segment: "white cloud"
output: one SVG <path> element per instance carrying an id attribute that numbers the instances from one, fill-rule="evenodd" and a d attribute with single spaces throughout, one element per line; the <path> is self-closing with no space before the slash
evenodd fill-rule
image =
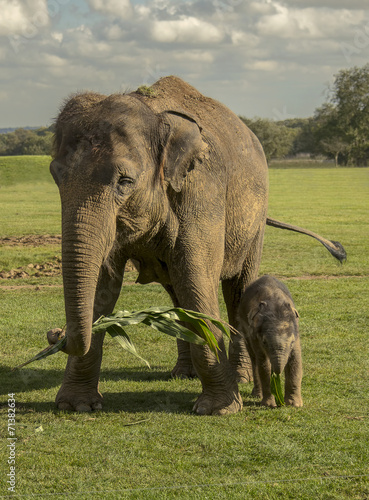
<path id="1" fill-rule="evenodd" d="M 21 35 L 27 38 L 30 38 L 36 35 L 40 29 L 44 28 L 49 25 L 49 16 L 46 0 L 0 0 L 0 36 L 4 36 Z"/>
<path id="2" fill-rule="evenodd" d="M 286 39 L 293 38 L 298 39 L 302 37 L 311 39 L 329 37 L 336 37 L 349 28 L 360 25 L 365 18 L 365 13 L 361 10 L 340 9 L 333 12 L 327 8 L 290 8 L 283 4 L 271 0 L 269 5 L 273 5 L 274 12 L 262 16 L 257 23 L 257 28 L 260 35 L 282 39 Z"/>
<path id="3" fill-rule="evenodd" d="M 329 8 L 333 10 L 338 9 L 345 9 L 349 7 L 351 9 L 367 9 L 368 5 L 367 0 L 313 0 L 284 0 L 284 4 L 291 4 L 295 7 L 299 8 L 316 7 L 320 8 L 325 7 Z"/>
<path id="4" fill-rule="evenodd" d="M 279 64 L 279 62 L 272 60 L 259 60 L 261 61 L 257 61 L 249 62 L 244 65 L 247 70 L 253 70 L 258 71 L 269 72 L 278 70 Z"/>
<path id="5" fill-rule="evenodd" d="M 50 54 L 46 53 L 47 54 L 42 55 L 42 60 L 43 64 L 49 67 L 56 67 L 58 68 L 63 67 L 67 65 L 67 63 L 66 59 L 64 59 L 54 54 Z"/>
<path id="6" fill-rule="evenodd" d="M 0 92 L 8 97 L 2 104 L 0 126 L 42 125 L 50 122 L 63 98 L 76 90 L 92 89 L 106 94 L 121 90 L 132 90 L 143 84 L 151 84 L 161 76 L 176 74 L 196 87 L 203 93 L 223 102 L 237 113 L 247 116 L 273 116 L 273 109 L 287 109 L 290 115 L 310 116 L 324 99 L 323 92 L 327 82 L 342 68 L 366 63 L 369 59 L 369 5 L 366 0 L 193 0 L 0 0 L 0 54 L 3 71 Z"/>
<path id="7" fill-rule="evenodd" d="M 247 47 L 255 47 L 258 45 L 259 41 L 259 37 L 258 37 L 253 34 L 244 32 L 244 31 L 239 30 L 235 29 L 236 30 L 232 30 L 230 36 L 231 36 L 232 44 L 236 46 L 243 45 L 247 45 Z"/>
<path id="8" fill-rule="evenodd" d="M 108 40 L 119 40 L 123 35 L 123 31 L 119 25 L 115 24 L 111 25 L 109 25 L 106 29 L 105 33 Z"/>
<path id="9" fill-rule="evenodd" d="M 250 8 L 251 12 L 257 13 L 263 15 L 273 14 L 274 11 L 272 2 L 251 2 L 250 4 Z"/>
<path id="10" fill-rule="evenodd" d="M 184 50 L 186 51 L 181 51 L 177 52 L 174 56 L 176 60 L 186 60 L 194 62 L 203 62 L 210 63 L 214 61 L 214 55 L 208 51 L 194 50 Z"/>
<path id="11" fill-rule="evenodd" d="M 64 37 L 62 32 L 52 32 L 51 35 L 52 39 L 59 43 L 62 43 Z"/>
<path id="12" fill-rule="evenodd" d="M 97 59 L 103 57 L 110 57 L 113 52 L 113 48 L 110 43 L 104 40 L 100 40 L 95 37 L 93 31 L 88 27 L 84 25 L 68 31 L 64 39 L 63 46 L 67 53 L 67 57 L 74 61 L 81 60 L 82 65 L 84 63 L 83 58 L 93 58 Z"/>
<path id="13" fill-rule="evenodd" d="M 132 6 L 129 0 L 88 0 L 90 7 L 94 10 L 103 14 L 111 15 L 123 19 L 129 19 L 132 15 L 133 11 Z"/>
<path id="14" fill-rule="evenodd" d="M 223 31 L 219 28 L 207 22 L 194 17 L 183 17 L 182 19 L 163 21 L 154 21 L 152 25 L 151 33 L 154 40 L 159 42 L 170 43 L 185 43 L 194 44 L 199 43 L 204 44 L 219 43 L 224 37 Z"/>

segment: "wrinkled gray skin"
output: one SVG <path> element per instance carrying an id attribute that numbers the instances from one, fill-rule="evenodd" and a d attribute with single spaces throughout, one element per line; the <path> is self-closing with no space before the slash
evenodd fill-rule
<path id="1" fill-rule="evenodd" d="M 56 124 L 54 159 L 49 168 L 59 188 L 62 207 L 62 261 L 67 330 L 66 352 L 69 356 L 63 382 L 56 399 L 58 407 L 65 410 L 88 411 L 101 408 L 103 399 L 98 389 L 103 335 L 91 335 L 91 325 L 99 316 L 111 313 L 119 295 L 126 261 L 131 257 L 140 263 L 139 283 L 160 282 L 169 293 L 175 305 L 220 317 L 218 302 L 218 285 L 221 280 L 230 323 L 236 324 L 237 305 L 244 288 L 257 276 L 266 221 L 268 190 L 267 164 L 259 141 L 234 114 L 221 104 L 198 93 L 194 88 L 175 77 L 165 77 L 152 86 L 150 96 L 137 92 L 107 96 L 94 93 L 83 93 L 70 98 L 59 115 Z M 212 327 L 221 349 L 219 363 L 207 347 L 179 343 L 179 355 L 173 376 L 199 375 L 202 391 L 193 409 L 199 414 L 223 414 L 238 412 L 243 407 L 235 376 L 250 378 L 251 366 L 244 343 L 236 336 L 228 361 L 221 332 Z M 51 334 L 49 342 L 56 342 Z"/>
<path id="2" fill-rule="evenodd" d="M 237 307 L 243 291 L 257 276 L 266 224 L 308 235 L 318 240 L 341 262 L 346 256 L 343 247 L 305 229 L 267 218 L 268 179 L 267 166 L 259 141 L 237 116 L 221 104 L 200 94 L 197 90 L 175 76 L 161 79 L 147 91 L 107 96 L 90 92 L 75 95 L 67 102 L 57 118 L 53 159 L 50 170 L 59 188 L 62 207 L 62 256 L 64 293 L 67 324 L 67 343 L 64 351 L 69 355 L 63 383 L 56 397 L 58 408 L 66 410 L 89 411 L 103 407 L 98 385 L 104 335 L 91 335 L 92 321 L 112 312 L 120 292 L 125 265 L 128 259 L 138 262 L 140 270 L 138 281 L 143 284 L 155 281 L 161 283 L 171 297 L 174 304 L 219 318 L 218 285 L 221 280 L 230 325 L 236 326 Z M 208 348 L 178 341 L 178 361 L 171 374 L 177 377 L 200 376 L 202 391 L 193 409 L 200 414 L 223 414 L 237 412 L 243 407 L 237 384 L 252 379 L 251 363 L 242 334 L 235 336 L 227 358 L 221 331 L 211 327 L 221 349 L 219 364 Z M 60 329 L 49 331 L 48 339 L 51 344 L 57 341 Z"/>
<path id="3" fill-rule="evenodd" d="M 289 291 L 285 285 L 270 275 L 265 275 L 254 282 L 246 289 L 241 299 L 239 309 L 239 318 L 240 330 L 244 333 L 248 350 L 252 361 L 254 381 L 253 395 L 262 399 L 262 404 L 271 407 L 276 407 L 275 399 L 271 392 L 271 371 L 279 375 L 285 370 L 285 404 L 297 407 L 302 406 L 301 389 L 302 369 L 301 350 L 298 326 L 298 314 Z"/>

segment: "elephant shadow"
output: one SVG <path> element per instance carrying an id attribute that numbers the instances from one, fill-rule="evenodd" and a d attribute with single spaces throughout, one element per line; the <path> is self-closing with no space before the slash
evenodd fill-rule
<path id="1" fill-rule="evenodd" d="M 104 393 L 104 407 L 103 411 L 107 413 L 117 413 L 121 412 L 134 413 L 140 413 L 144 412 L 153 413 L 189 413 L 198 396 L 198 391 L 189 392 L 164 390 L 152 391 L 121 392 L 117 393 L 109 392 Z"/>
<path id="2" fill-rule="evenodd" d="M 170 386 L 171 377 L 169 371 L 163 371 L 163 367 L 154 367 L 150 370 L 144 367 L 135 367 L 118 370 L 101 370 L 101 382 L 126 380 L 132 382 L 168 381 L 168 390 L 136 390 L 117 392 L 104 391 L 103 387 L 101 388 L 104 398 L 104 407 L 103 412 L 117 413 L 122 412 L 136 413 L 149 412 L 188 413 L 198 395 L 198 387 L 191 391 L 191 386 L 188 391 L 183 391 L 183 387 L 178 387 L 178 390 L 173 390 L 173 386 Z M 24 411 L 49 412 L 60 412 L 56 409 L 54 400 L 42 402 L 36 401 L 22 401 L 22 393 L 28 393 L 34 391 L 57 388 L 61 385 L 63 377 L 63 371 L 56 369 L 24 368 L 12 372 L 12 367 L 0 365 L 0 377 L 2 381 L 0 395 L 5 399 L 9 393 L 15 394 L 18 412 Z"/>
<path id="3" fill-rule="evenodd" d="M 46 389 L 60 386 L 63 379 L 64 370 L 54 369 L 30 368 L 25 368 L 13 370 L 13 366 L 4 365 L 0 365 L 0 377 L 2 381 L 0 392 L 0 397 L 11 393 L 19 393 L 42 389 Z M 132 381 L 163 381 L 171 379 L 170 372 L 164 371 L 162 367 L 155 366 L 150 369 L 143 367 L 124 368 L 116 370 L 102 370 L 100 380 L 113 381 L 123 380 Z"/>

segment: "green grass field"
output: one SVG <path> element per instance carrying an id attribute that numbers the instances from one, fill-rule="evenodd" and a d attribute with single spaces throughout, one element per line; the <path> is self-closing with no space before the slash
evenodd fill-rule
<path id="1" fill-rule="evenodd" d="M 369 268 L 368 215 L 369 169 L 270 168 L 270 217 L 308 228 L 344 245 L 348 255 L 347 263 L 339 265 L 320 244 L 308 237 L 267 227 L 261 273 L 270 273 L 280 277 L 289 287 L 299 311 L 304 373 L 302 392 L 305 406 L 299 410 L 284 407 L 273 410 L 261 407 L 251 396 L 252 384 L 240 385 L 245 407 L 241 413 L 224 417 L 197 417 L 190 412 L 200 390 L 200 381 L 171 380 L 170 373 L 176 359 L 176 347 L 173 339 L 141 326 L 129 331 L 139 353 L 151 363 L 151 370 L 124 351 L 109 337 L 105 342 L 100 389 L 104 396 L 104 411 L 84 415 L 55 410 L 54 399 L 62 380 L 66 357 L 61 353 L 15 372 L 9 370 L 45 347 L 47 329 L 65 324 L 61 277 L 34 276 L 28 279 L 0 280 L 0 331 L 2 341 L 0 345 L 0 495 L 47 498 L 166 499 L 369 499 L 369 383 L 368 338 Z M 57 190 L 48 171 L 49 159 L 42 157 L 0 158 L 0 237 L 60 233 L 60 207 Z M 47 261 L 60 254 L 59 246 L 43 247 L 1 245 L 0 271 Z M 133 285 L 129 274 L 116 308 L 136 309 L 152 305 L 170 305 L 169 298 L 159 285 Z M 7 490 L 9 470 L 8 393 L 14 393 L 16 417 L 15 495 Z M 222 315 L 226 319 L 224 305 L 221 301 Z"/>

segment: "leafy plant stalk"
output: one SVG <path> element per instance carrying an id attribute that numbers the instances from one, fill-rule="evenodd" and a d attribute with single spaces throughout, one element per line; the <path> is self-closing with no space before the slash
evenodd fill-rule
<path id="1" fill-rule="evenodd" d="M 149 362 L 140 356 L 125 329 L 125 327 L 141 323 L 151 327 L 161 332 L 188 342 L 204 345 L 207 345 L 219 362 L 218 351 L 220 350 L 216 338 L 208 326 L 207 321 L 219 328 L 227 337 L 230 337 L 227 327 L 232 331 L 237 332 L 234 328 L 222 321 L 202 313 L 181 308 L 169 307 L 153 307 L 139 311 L 129 311 L 123 310 L 107 316 L 102 316 L 92 324 L 92 333 L 96 333 L 105 331 L 111 335 L 122 347 L 145 363 L 150 368 Z M 67 341 L 67 337 L 64 331 L 62 331 L 57 342 L 47 347 L 31 359 L 15 368 L 20 368 L 34 361 L 42 359 L 63 349 Z M 193 327 L 195 332 L 186 327 L 183 323 L 187 323 Z"/>
<path id="2" fill-rule="evenodd" d="M 272 393 L 275 397 L 276 402 L 278 406 L 283 406 L 285 405 L 283 393 L 280 376 L 279 374 L 272 373 L 271 376 L 271 391 Z"/>

